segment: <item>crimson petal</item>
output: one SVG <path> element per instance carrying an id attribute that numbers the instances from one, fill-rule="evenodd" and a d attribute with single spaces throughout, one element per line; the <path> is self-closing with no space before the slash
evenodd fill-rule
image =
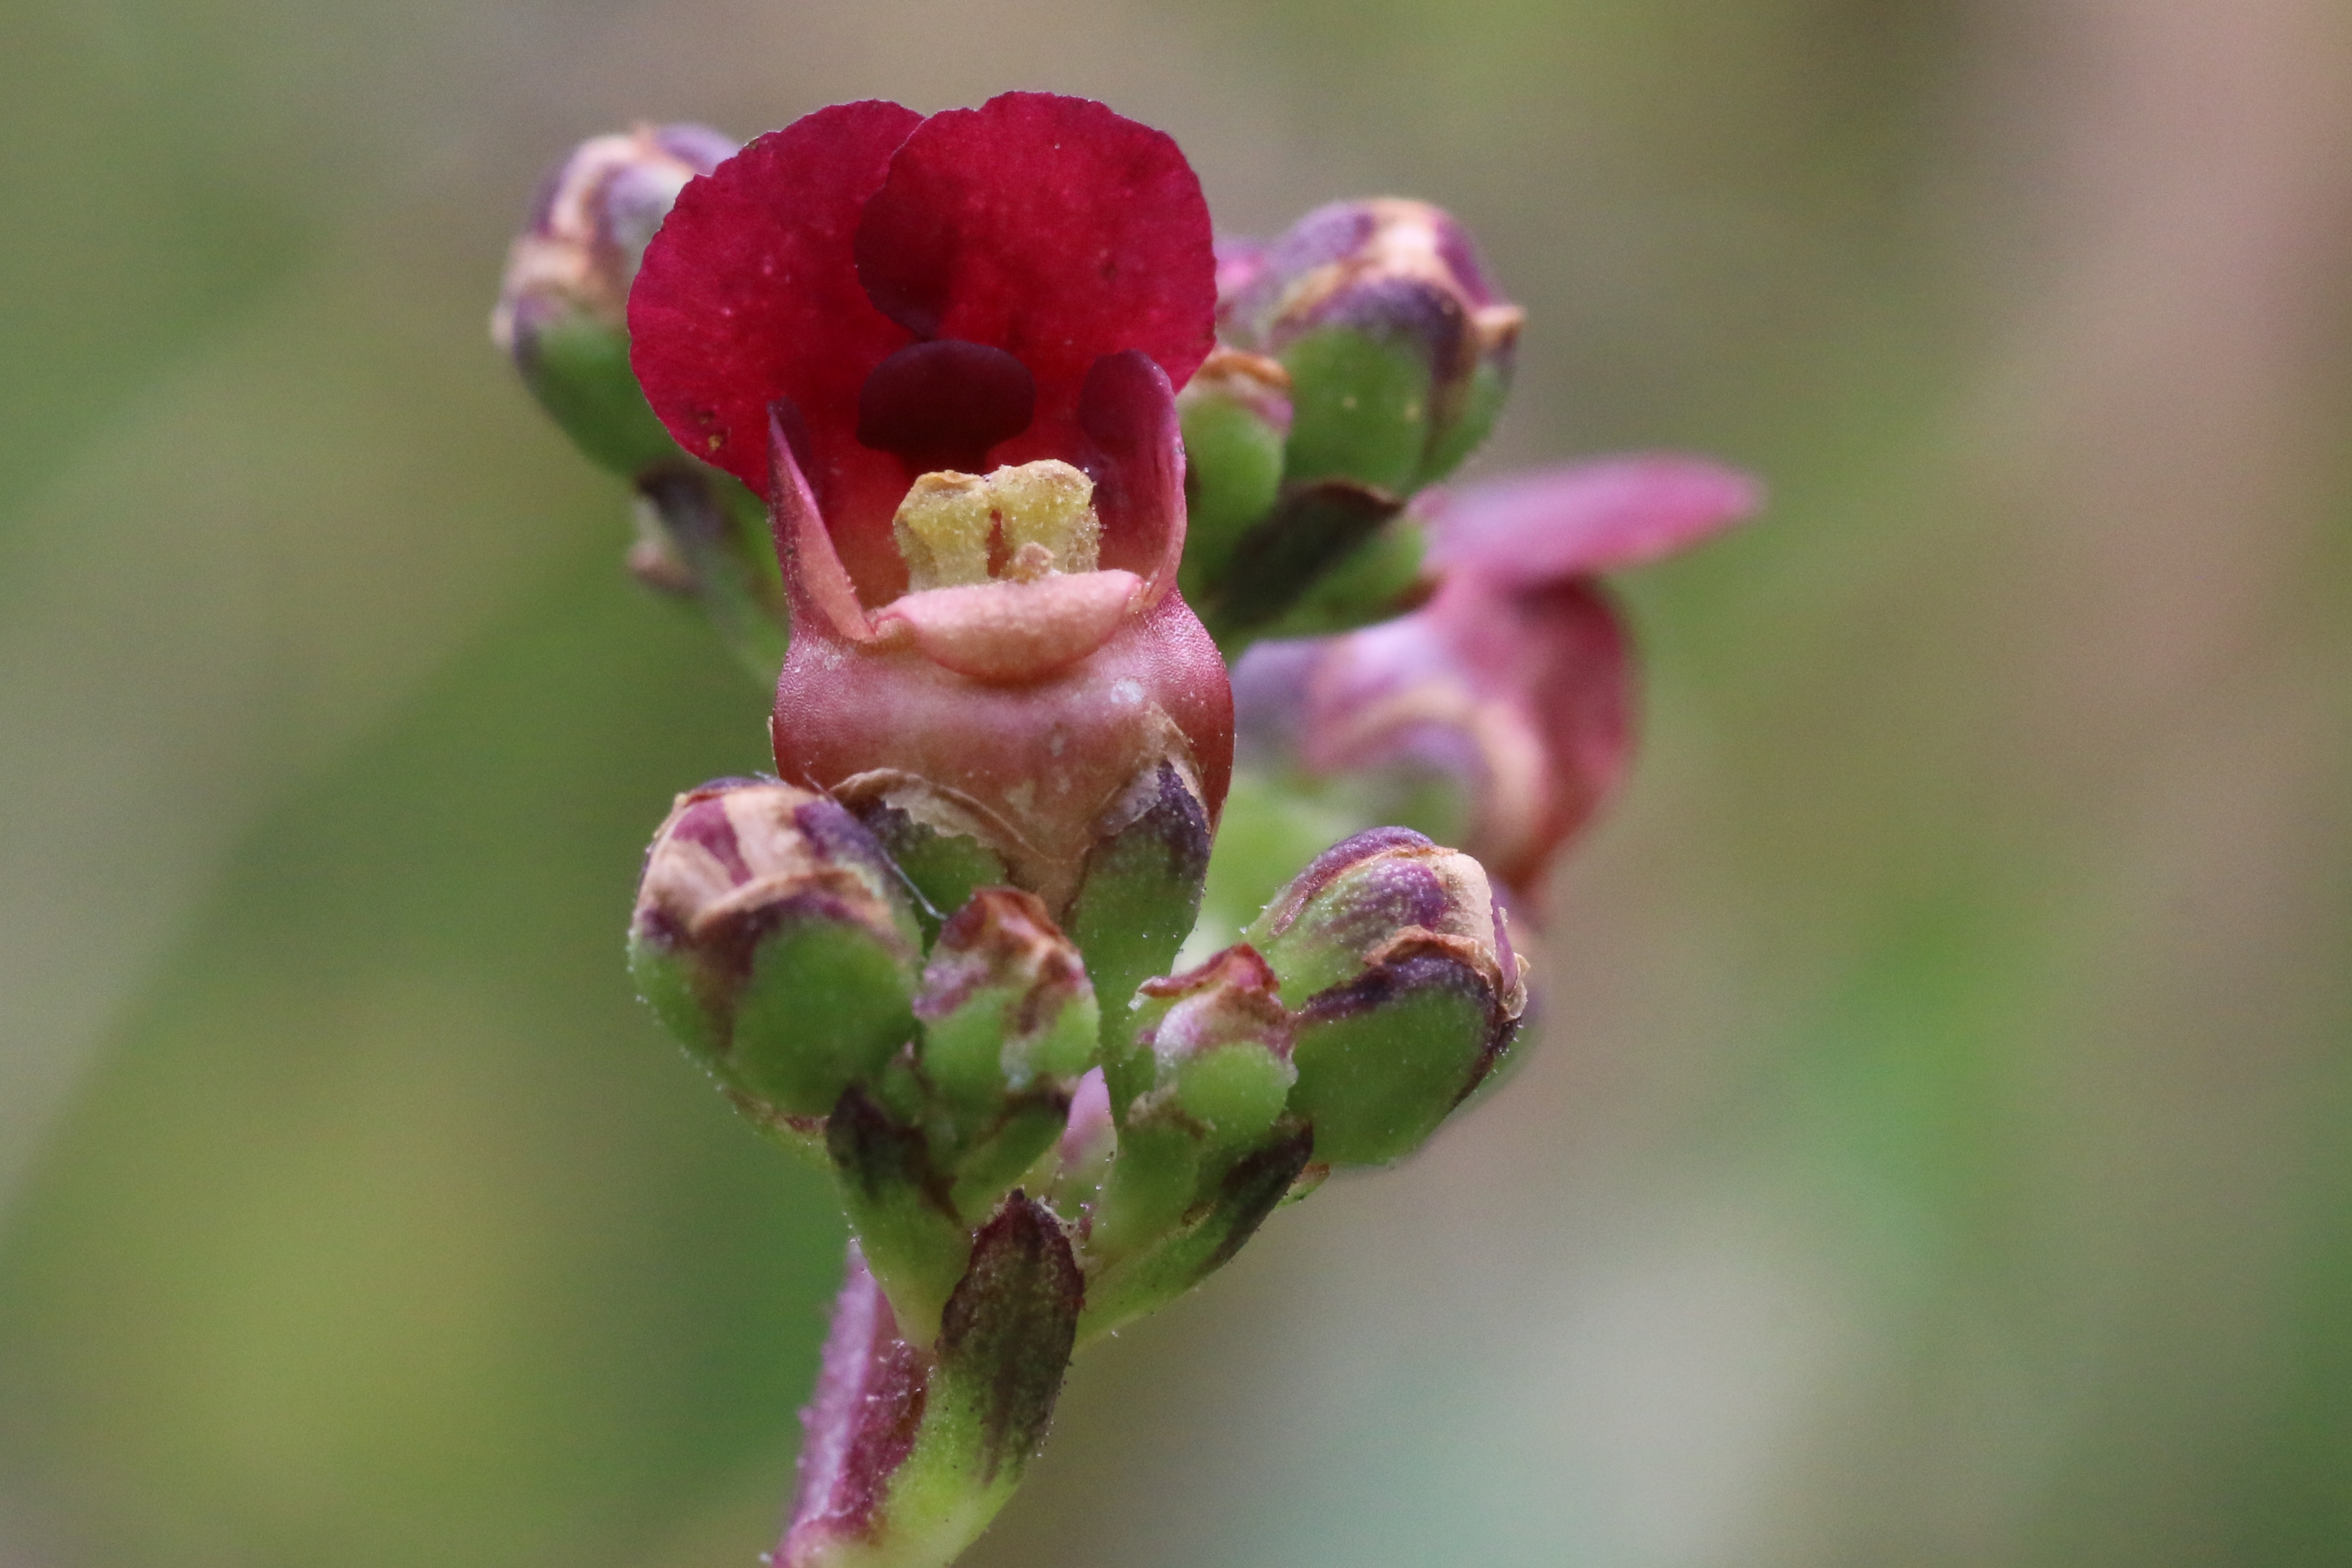
<path id="1" fill-rule="evenodd" d="M 922 121 L 915 112 L 893 103 L 871 100 L 826 108 L 756 140 L 713 172 L 688 183 L 649 247 L 629 301 L 633 366 L 652 405 L 681 445 L 767 494 L 771 477 L 767 439 L 772 402 L 787 399 L 798 413 L 809 479 L 853 577 L 878 601 L 904 585 L 887 525 L 908 478 L 899 458 L 859 444 L 854 434 L 859 392 L 869 371 L 910 340 L 906 329 L 875 308 L 856 279 L 855 245 L 860 214 L 887 176 L 891 154 Z"/>
<path id="2" fill-rule="evenodd" d="M 1037 386 L 1036 422 L 995 459 L 1013 463 L 1072 452 L 1080 392 L 1097 358 L 1126 349 L 1141 350 L 1180 387 L 1213 346 L 1215 266 L 1209 213 L 1197 179 L 1171 139 L 1088 99 L 1038 93 L 1006 93 L 974 110 L 948 110 L 923 121 L 892 157 L 887 181 L 868 204 L 855 243 L 858 271 L 873 304 L 917 337 L 963 340 L 1008 351 L 1029 368 Z"/>

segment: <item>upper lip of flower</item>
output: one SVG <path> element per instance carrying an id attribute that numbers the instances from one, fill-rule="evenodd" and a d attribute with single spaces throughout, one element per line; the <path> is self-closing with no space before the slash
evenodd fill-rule
<path id="1" fill-rule="evenodd" d="M 813 611 L 831 633 L 856 643 L 907 634 L 940 663 L 987 679 L 992 658 L 959 655 L 1001 612 L 974 606 L 1010 592 L 1070 623 L 1036 655 L 1051 665 L 1083 654 L 1171 591 L 1183 538 L 1182 457 L 1171 394 L 1213 347 L 1214 265 L 1208 213 L 1196 179 L 1171 139 L 1087 99 L 1018 92 L 928 118 L 879 100 L 835 106 L 761 138 L 685 191 L 649 248 L 629 304 L 634 364 L 652 404 L 686 449 L 733 473 L 770 497 L 797 616 Z M 892 517 L 914 477 L 929 470 L 1023 463 L 1052 455 L 1089 472 L 1102 519 L 1100 581 L 1081 587 L 1076 579 L 913 593 L 892 538 Z"/>

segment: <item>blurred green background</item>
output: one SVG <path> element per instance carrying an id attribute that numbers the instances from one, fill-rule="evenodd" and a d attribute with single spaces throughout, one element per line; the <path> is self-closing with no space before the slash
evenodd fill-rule
<path id="1" fill-rule="evenodd" d="M 1518 399 L 1484 466 L 1640 445 L 1714 452 L 1771 480 L 1768 522 L 1627 583 L 1651 664 L 1647 749 L 1626 797 L 1552 889 L 1547 1040 L 1523 1075 L 1406 1169 L 1327 1187 L 1194 1298 L 1080 1361 L 1052 1449 L 974 1565 L 2295 1564 L 2352 1561 L 2352 17 L 2332 0 L 685 0 L 303 5 L 291 0 L 4 0 L 0 254 L 0 1568 L 745 1565 L 773 1536 L 842 1235 L 821 1185 L 754 1142 L 632 1001 L 619 945 L 641 845 L 677 788 L 761 763 L 762 700 L 702 630 L 624 579 L 625 503 L 542 423 L 483 332 L 506 242 L 541 169 L 577 137 L 641 118 L 699 118 L 744 135 L 835 99 L 882 93 L 931 110 L 1024 85 L 1092 93 L 1179 136 L 1228 229 L 1267 232 L 1326 197 L 1392 190 L 1454 206 L 1530 315 Z"/>

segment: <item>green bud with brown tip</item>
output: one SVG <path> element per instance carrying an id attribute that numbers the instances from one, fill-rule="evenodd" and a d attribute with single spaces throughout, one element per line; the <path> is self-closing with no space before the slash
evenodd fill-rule
<path id="1" fill-rule="evenodd" d="M 772 1126 L 814 1125 L 851 1083 L 872 1078 L 917 1031 L 912 1005 L 920 949 L 912 901 L 871 834 L 827 797 L 771 780 L 722 780 L 680 796 L 649 850 L 628 939 L 632 974 L 659 1019 L 751 1114 Z"/>

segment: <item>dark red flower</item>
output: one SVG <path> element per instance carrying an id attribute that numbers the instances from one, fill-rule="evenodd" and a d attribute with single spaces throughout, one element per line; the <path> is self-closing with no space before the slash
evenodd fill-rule
<path id="1" fill-rule="evenodd" d="M 680 443 L 768 497 L 795 622 L 772 723 L 781 773 L 824 789 L 875 771 L 916 776 L 960 798 L 1047 900 L 1073 876 L 1097 818 L 1142 767 L 1179 755 L 1216 811 L 1230 766 L 1231 701 L 1218 653 L 1173 588 L 1184 532 L 1182 453 L 1171 394 L 1213 347 L 1214 265 L 1208 213 L 1196 179 L 1171 140 L 1089 100 L 1023 92 L 926 119 L 890 102 L 836 105 L 761 138 L 685 191 L 648 251 L 629 304 L 634 365 L 650 402 Z"/>
<path id="2" fill-rule="evenodd" d="M 1390 769 L 1454 780 L 1469 806 L 1463 846 L 1518 893 L 1532 895 L 1557 852 L 1609 796 L 1623 771 L 1633 739 L 1634 673 L 1627 633 L 1599 574 L 1657 559 L 1752 515 L 1762 496 L 1751 478 L 1702 459 L 1654 455 L 1549 467 L 1483 484 L 1424 493 L 1412 508 L 1429 528 L 1429 562 L 1442 573 L 1435 595 L 1416 612 L 1330 639 L 1259 645 L 1234 675 L 1245 734 L 1254 747 L 1318 775 Z"/>

